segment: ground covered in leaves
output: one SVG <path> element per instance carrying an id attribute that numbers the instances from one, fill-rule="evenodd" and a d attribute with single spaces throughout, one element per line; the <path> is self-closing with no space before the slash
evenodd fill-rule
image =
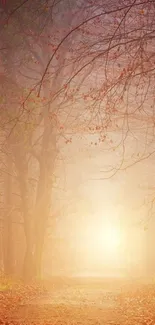
<path id="1" fill-rule="evenodd" d="M 52 279 L 40 284 L 23 285 L 20 283 L 15 283 L 11 286 L 2 283 L 0 287 L 0 324 L 11 325 L 24 325 L 28 324 L 39 325 L 78 325 L 82 324 L 91 325 L 95 325 L 99 324 L 104 325 L 117 325 L 121 324 L 125 325 L 155 325 L 155 283 L 146 283 L 133 280 L 127 281 L 115 279 Z"/>

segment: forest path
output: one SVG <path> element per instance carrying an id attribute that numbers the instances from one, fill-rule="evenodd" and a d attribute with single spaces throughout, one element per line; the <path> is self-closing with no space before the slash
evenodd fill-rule
<path id="1" fill-rule="evenodd" d="M 84 324 L 89 325 L 108 325 L 112 324 L 115 325 L 124 324 L 129 325 L 133 324 L 137 325 L 148 324 L 155 325 L 155 299 L 153 300 L 155 296 L 155 287 L 149 284 L 149 286 L 121 281 L 87 281 L 83 280 L 78 283 L 75 281 L 59 283 L 58 281 L 56 285 L 49 284 L 47 293 L 44 296 L 30 300 L 19 306 L 12 312 L 10 320 L 15 324 L 55 325 L 80 325 Z"/>

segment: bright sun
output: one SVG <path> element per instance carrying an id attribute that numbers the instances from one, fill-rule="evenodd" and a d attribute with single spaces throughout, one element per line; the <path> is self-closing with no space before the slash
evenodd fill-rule
<path id="1" fill-rule="evenodd" d="M 121 234 L 119 230 L 115 227 L 110 226 L 105 229 L 105 233 L 102 236 L 101 243 L 102 241 L 102 246 L 105 245 L 105 249 L 109 251 L 113 251 L 118 250 L 119 247 L 121 243 Z"/>
<path id="2" fill-rule="evenodd" d="M 107 224 L 102 227 L 89 227 L 88 231 L 84 233 L 83 241 L 81 243 L 84 252 L 92 257 L 96 258 L 97 257 L 102 259 L 102 257 L 108 256 L 113 259 L 116 255 L 120 255 L 121 251 L 122 241 L 122 234 L 119 228 L 119 227 L 116 226 L 112 224 Z"/>
<path id="3" fill-rule="evenodd" d="M 83 270 L 97 270 L 97 272 L 111 272 L 106 270 L 111 270 L 118 269 L 124 262 L 124 250 L 125 240 L 124 236 L 123 229 L 121 229 L 117 223 L 108 221 L 110 222 L 104 222 L 88 224 L 87 227 L 83 227 L 80 232 L 80 236 L 77 236 L 76 247 L 76 254 L 79 267 L 83 268 Z"/>
<path id="4" fill-rule="evenodd" d="M 110 258 L 114 259 L 114 257 L 120 255 L 121 246 L 122 240 L 122 235 L 120 229 L 113 225 L 106 225 L 105 227 L 98 229 L 96 229 L 96 233 L 94 230 L 94 235 L 91 240 L 91 238 L 90 237 L 89 245 L 89 249 L 92 251 L 94 251 L 95 255 L 98 255 L 98 257 L 107 256 Z M 96 254 L 95 252 L 96 250 Z"/>

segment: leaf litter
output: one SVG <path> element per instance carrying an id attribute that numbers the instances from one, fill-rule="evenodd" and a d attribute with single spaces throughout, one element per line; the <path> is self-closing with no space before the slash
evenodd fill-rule
<path id="1" fill-rule="evenodd" d="M 104 325 L 155 325 L 155 285 L 153 284 L 146 285 L 146 284 L 137 285 L 135 284 L 122 286 L 119 284 L 118 288 L 105 288 L 104 284 L 96 285 L 91 284 L 87 285 L 83 284 L 78 285 L 73 283 L 61 287 L 53 286 L 44 287 L 44 286 L 35 284 L 27 286 L 20 284 L 14 286 L 14 288 L 8 290 L 0 291 L 0 325 L 44 325 L 95 325 L 99 324 Z"/>

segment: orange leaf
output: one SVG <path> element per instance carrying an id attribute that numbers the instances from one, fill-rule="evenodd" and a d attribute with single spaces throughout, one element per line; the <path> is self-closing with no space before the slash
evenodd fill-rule
<path id="1" fill-rule="evenodd" d="M 144 10 L 142 10 L 144 9 L 140 10 L 140 14 L 144 15 L 142 14 L 144 14 Z"/>

